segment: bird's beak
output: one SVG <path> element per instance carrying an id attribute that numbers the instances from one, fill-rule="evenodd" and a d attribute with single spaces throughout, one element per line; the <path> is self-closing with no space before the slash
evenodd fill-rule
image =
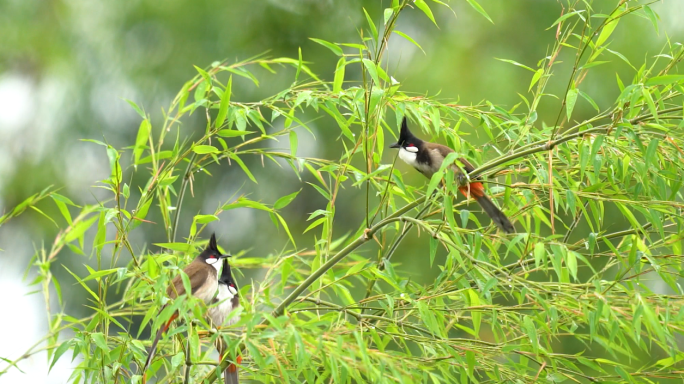
<path id="1" fill-rule="evenodd" d="M 224 258 L 232 257 L 233 256 L 229 253 L 229 254 L 222 255 L 219 257 L 223 259 Z"/>
<path id="2" fill-rule="evenodd" d="M 395 143 L 389 146 L 391 147 L 388 148 L 399 148 L 402 146 L 398 143 Z"/>

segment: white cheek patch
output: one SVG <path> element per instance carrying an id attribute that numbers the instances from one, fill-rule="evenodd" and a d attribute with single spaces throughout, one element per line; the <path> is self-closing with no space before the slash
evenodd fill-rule
<path id="1" fill-rule="evenodd" d="M 233 287 L 232 286 L 228 286 L 228 289 L 230 293 L 234 296 L 237 294 L 237 290 Z"/>
<path id="2" fill-rule="evenodd" d="M 420 150 L 416 147 L 414 146 L 412 147 L 406 147 L 405 150 L 412 153 L 416 153 Z"/>
<path id="3" fill-rule="evenodd" d="M 416 166 L 416 160 L 417 154 L 413 152 L 411 152 L 403 148 L 400 148 L 399 155 L 400 159 L 412 166 Z"/>
<path id="4" fill-rule="evenodd" d="M 206 259 L 207 264 L 208 264 L 215 268 L 217 272 L 218 273 L 221 267 L 221 263 L 218 261 L 221 259 L 215 258 L 210 258 Z"/>

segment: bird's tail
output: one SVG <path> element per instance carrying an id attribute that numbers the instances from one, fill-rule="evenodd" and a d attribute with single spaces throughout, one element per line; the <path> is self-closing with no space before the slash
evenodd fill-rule
<path id="1" fill-rule="evenodd" d="M 142 370 L 142 383 L 145 384 L 146 382 L 146 371 L 150 364 L 153 359 L 156 352 L 157 346 L 161 338 L 163 333 L 167 331 L 171 324 L 173 320 L 174 320 L 178 317 L 178 313 L 176 311 L 167 322 L 164 327 L 160 328 L 155 337 L 150 350 L 145 364 Z"/>
<path id="2" fill-rule="evenodd" d="M 224 372 L 224 384 L 239 384 L 239 378 L 238 369 L 237 365 L 233 364 L 230 364 L 226 370 Z M 236 362 L 241 365 L 242 360 L 241 356 L 238 355 Z"/>
<path id="3" fill-rule="evenodd" d="M 474 198 L 486 213 L 498 227 L 507 233 L 514 233 L 515 229 L 513 225 L 507 217 L 489 198 L 485 193 L 482 183 L 478 182 L 473 182 L 467 187 L 460 187 L 459 190 L 464 196 Z"/>
<path id="4" fill-rule="evenodd" d="M 238 370 L 236 364 L 231 364 L 224 370 L 223 377 L 224 384 L 239 384 L 238 374 Z M 224 348 L 219 348 L 219 362 L 222 362 L 225 350 Z M 242 358 L 238 354 L 238 358 L 236 360 L 238 364 L 241 364 Z"/>

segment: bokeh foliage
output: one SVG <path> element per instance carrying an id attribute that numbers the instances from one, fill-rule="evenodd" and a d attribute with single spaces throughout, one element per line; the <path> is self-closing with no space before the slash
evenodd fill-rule
<path id="1" fill-rule="evenodd" d="M 141 119 L 136 141 L 123 149 L 92 139 L 109 156 L 111 175 L 100 184 L 112 197 L 95 205 L 79 206 L 50 188 L 35 195 L 0 219 L 0 225 L 30 207 L 42 213 L 42 201 L 50 196 L 62 216 L 48 219 L 66 223 L 49 247 L 40 248 L 32 261 L 51 316 L 50 333 L 20 359 L 43 347 L 51 351 L 49 364 L 71 355 L 81 359 L 72 377 L 75 382 L 138 382 L 148 343 L 141 335 L 148 326 L 155 330 L 178 308 L 189 308 L 166 338 L 150 373 L 161 382 L 214 382 L 217 376 L 210 357 L 212 339 L 225 336 L 234 355 L 243 352 L 242 379 L 263 382 L 653 382 L 664 379 L 681 379 L 684 354 L 680 349 L 684 317 L 681 285 L 683 152 L 682 113 L 684 75 L 676 74 L 684 49 L 673 41 L 659 55 L 637 65 L 609 46 L 623 19 L 640 16 L 658 25 L 658 17 L 645 1 L 618 1 L 608 13 L 597 12 L 590 1 L 565 1 L 562 13 L 551 27 L 557 39 L 534 67 L 503 59 L 529 73 L 530 80 L 515 107 L 505 107 L 490 102 L 468 105 L 403 92 L 401 80 L 393 77 L 391 60 L 384 57 L 390 39 L 416 40 L 394 27 L 408 9 L 418 10 L 435 23 L 432 8 L 440 3 L 397 1 L 380 13 L 366 12 L 367 22 L 355 44 L 314 40 L 338 57 L 333 79 L 319 79 L 301 50 L 298 58 L 255 57 L 239 62 L 215 62 L 186 83 L 166 111 L 163 123 L 153 124 L 147 111 L 131 102 Z M 265 269 L 259 281 L 241 282 L 242 309 L 237 325 L 213 333 L 201 319 L 205 307 L 191 298 L 177 301 L 158 314 L 166 300 L 162 295 L 169 281 L 198 252 L 211 225 L 222 212 L 240 208 L 262 211 L 290 240 L 272 247 L 283 250 L 265 257 L 240 252 L 230 261 L 238 269 Z M 424 185 L 405 183 L 401 171 L 381 159 L 404 116 L 427 137 L 444 142 L 479 166 L 470 176 L 486 178 L 489 192 L 516 223 L 517 235 L 500 234 L 472 203 L 456 197 L 452 173 L 440 172 Z M 251 182 L 243 189 L 258 188 L 259 179 L 249 168 L 253 157 L 288 167 L 302 178 L 302 188 L 314 188 L 327 204 L 304 218 L 287 218 L 281 213 L 300 193 L 285 194 L 272 202 L 257 201 L 242 193 L 215 204 L 216 210 L 195 215 L 187 233 L 179 233 L 179 215 L 196 182 L 222 167 L 238 165 Z M 97 264 L 84 276 L 71 273 L 89 297 L 92 315 L 80 318 L 50 306 L 49 293 L 56 290 L 62 304 L 61 285 L 52 273 L 64 246 L 79 254 L 86 254 L 85 233 L 95 232 L 92 247 Z M 299 129 L 320 114 L 337 133 L 338 159 L 299 157 Z M 612 60 L 622 60 L 635 69 L 633 78 L 617 78 L 621 93 L 609 106 L 597 103 L 586 90 L 588 74 Z M 433 283 L 416 283 L 393 259 L 405 238 L 419 234 L 430 237 L 422 252 L 411 256 L 433 266 L 438 253 L 446 254 Z M 292 71 L 292 84 L 271 97 L 251 102 L 234 100 L 231 84 L 241 78 L 258 83 L 260 71 Z M 141 252 L 133 249 L 129 237 L 144 225 L 162 227 L 167 240 Z M 355 233 L 338 233 L 335 222 L 352 212 L 362 213 Z M 550 125 L 538 119 L 538 107 L 549 100 L 559 102 L 555 119 Z M 575 105 L 586 102 L 596 110 L 594 116 L 574 120 Z M 349 190 L 363 194 L 362 204 L 341 204 L 339 196 Z M 181 125 L 199 115 L 204 123 L 187 138 Z M 467 141 L 474 130 L 489 138 L 484 146 Z M 303 244 L 293 228 L 316 234 L 313 241 Z M 662 281 L 669 291 L 653 292 L 645 282 Z M 591 79 L 601 87 L 616 81 L 612 76 Z M 473 0 L 466 1 L 487 20 L 488 12 Z M 289 150 L 274 149 L 270 141 L 288 142 Z M 621 220 L 628 226 L 616 232 L 614 224 Z M 68 329 L 74 336 L 59 338 Z M 448 187 L 438 187 L 443 177 Z"/>

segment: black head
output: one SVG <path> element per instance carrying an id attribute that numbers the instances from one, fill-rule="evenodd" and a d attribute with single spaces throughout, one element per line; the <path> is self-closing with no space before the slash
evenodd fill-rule
<path id="1" fill-rule="evenodd" d="M 237 288 L 231 272 L 231 268 L 226 257 L 223 261 L 223 266 L 219 280 L 220 285 L 221 284 L 225 284 L 237 290 Z"/>
<path id="2" fill-rule="evenodd" d="M 215 235 L 216 234 L 212 234 L 207 247 L 198 257 L 202 259 L 211 264 L 215 263 L 219 259 L 228 257 L 230 255 L 224 255 L 219 251 L 216 240 Z"/>
<path id="3" fill-rule="evenodd" d="M 422 146 L 423 141 L 412 134 L 408 127 L 407 120 L 405 117 L 402 122 L 399 139 L 397 143 L 391 145 L 390 148 L 409 148 L 413 147 L 418 149 Z"/>

